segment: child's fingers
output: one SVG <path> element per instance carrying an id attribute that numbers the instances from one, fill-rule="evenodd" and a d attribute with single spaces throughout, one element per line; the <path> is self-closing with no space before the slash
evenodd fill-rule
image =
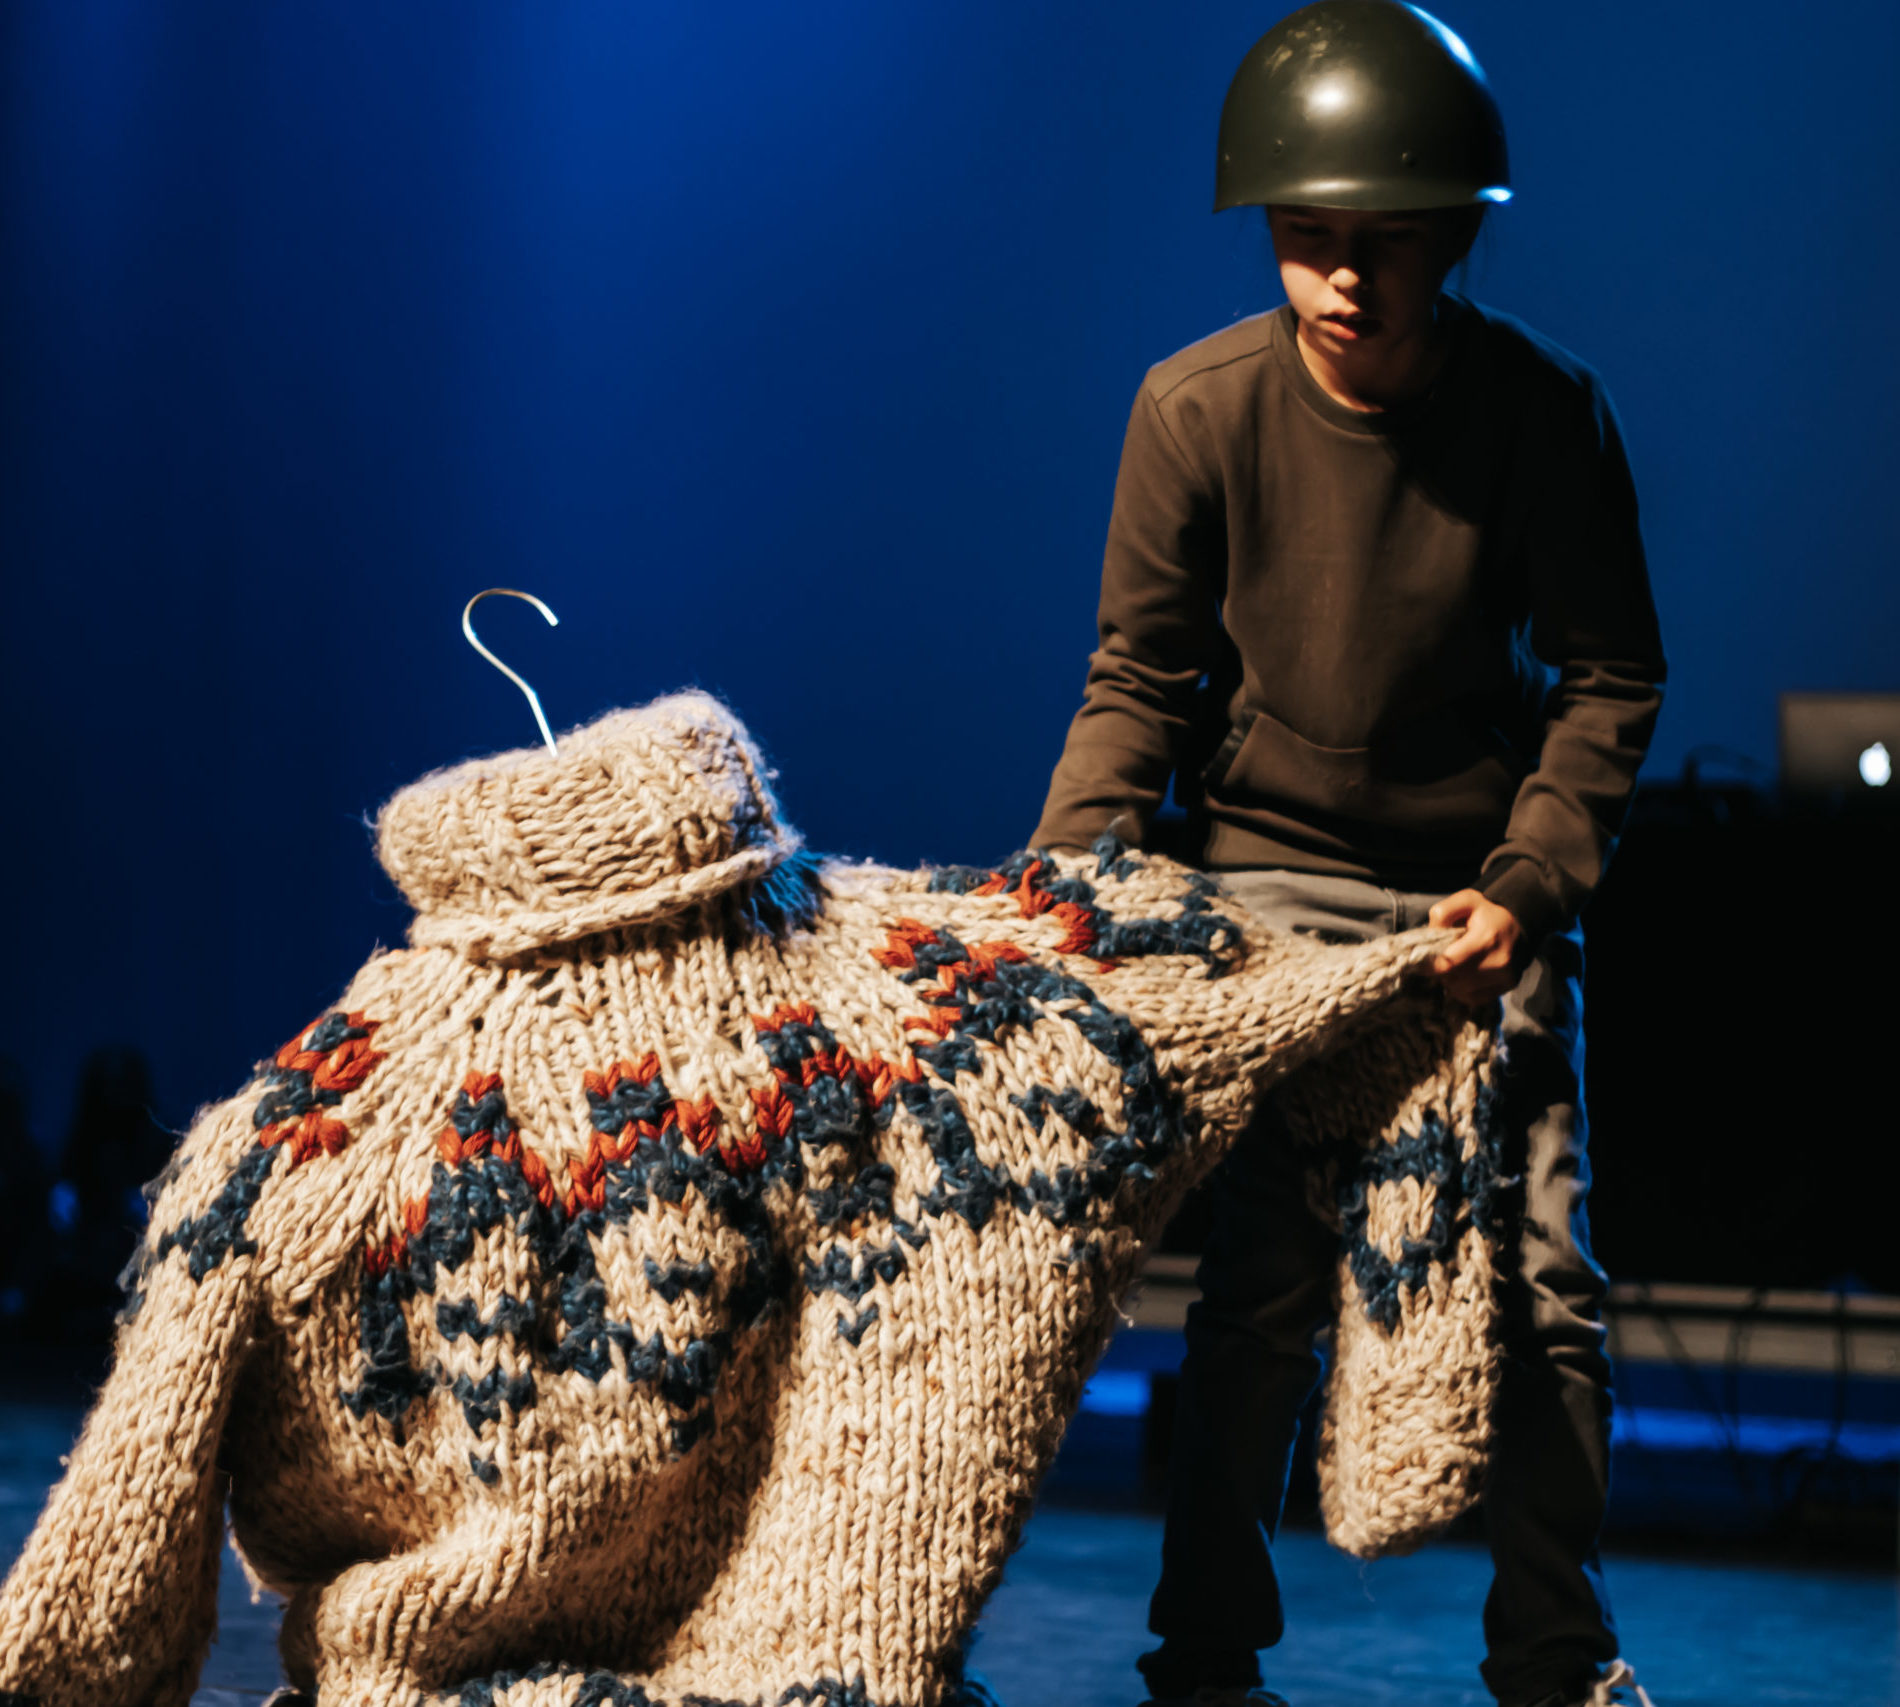
<path id="1" fill-rule="evenodd" d="M 1467 1005 L 1478 1007 L 1507 994 L 1520 981 L 1510 948 L 1501 938 L 1495 939 L 1487 952 L 1461 964 L 1444 981 L 1448 994 Z"/>
<path id="2" fill-rule="evenodd" d="M 1434 970 L 1443 974 L 1463 967 L 1499 975 L 1513 970 L 1513 944 L 1497 929 L 1468 926 L 1464 934 L 1448 947 L 1434 963 Z"/>
<path id="3" fill-rule="evenodd" d="M 1481 933 L 1467 929 L 1464 934 L 1445 949 L 1432 964 L 1434 972 L 1442 974 L 1451 972 L 1486 954 L 1492 947 L 1492 940 Z"/>
<path id="4" fill-rule="evenodd" d="M 1428 913 L 1428 923 L 1439 927 L 1463 925 L 1483 898 L 1477 890 L 1467 889 L 1442 898 L 1434 904 Z"/>
<path id="5" fill-rule="evenodd" d="M 1458 969 L 1444 980 L 1447 992 L 1460 1001 L 1476 1006 L 1506 994 L 1517 983 L 1517 977 L 1507 963 L 1500 964 L 1495 957 L 1487 957 L 1484 961 Z"/>

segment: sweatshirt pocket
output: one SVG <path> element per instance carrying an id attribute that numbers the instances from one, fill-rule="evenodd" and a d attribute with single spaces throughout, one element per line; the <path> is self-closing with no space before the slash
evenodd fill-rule
<path id="1" fill-rule="evenodd" d="M 1373 745 L 1329 748 L 1310 741 L 1265 711 L 1250 707 L 1236 723 L 1207 769 L 1209 802 L 1239 818 L 1258 808 L 1281 818 L 1358 821 L 1431 838 L 1497 833 L 1507 816 L 1528 764 L 1496 729 L 1450 709 L 1416 717 Z"/>
<path id="2" fill-rule="evenodd" d="M 1219 789 L 1225 784 L 1234 766 L 1237 755 L 1258 713 L 1250 708 L 1244 708 L 1232 724 L 1227 733 L 1201 772 L 1201 782 L 1205 789 Z"/>
<path id="3" fill-rule="evenodd" d="M 1342 803 L 1364 792 L 1372 771 L 1370 747 L 1330 748 L 1309 741 L 1271 714 L 1249 706 L 1238 718 L 1209 767 L 1208 786 L 1220 798 L 1239 804 L 1258 797 Z"/>

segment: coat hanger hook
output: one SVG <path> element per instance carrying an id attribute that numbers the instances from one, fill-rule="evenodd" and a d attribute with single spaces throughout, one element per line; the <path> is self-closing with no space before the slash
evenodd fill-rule
<path id="1" fill-rule="evenodd" d="M 476 652 L 519 687 L 528 700 L 543 739 L 550 753 L 557 752 L 556 744 L 536 692 L 523 677 L 504 663 L 477 638 L 472 622 L 472 611 L 481 600 L 490 596 L 509 596 L 524 600 L 536 608 L 551 627 L 558 625 L 558 618 L 545 602 L 532 594 L 509 588 L 490 588 L 478 593 L 467 602 L 462 617 L 462 629 L 466 639 Z"/>

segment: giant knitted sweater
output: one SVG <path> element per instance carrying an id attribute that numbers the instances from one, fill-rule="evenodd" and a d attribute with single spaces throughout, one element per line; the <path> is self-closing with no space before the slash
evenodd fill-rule
<path id="1" fill-rule="evenodd" d="M 1200 874 L 1117 850 L 917 873 L 810 859 L 779 816 L 756 750 L 723 706 L 691 693 L 415 784 L 382 811 L 379 854 L 417 911 L 409 949 L 379 954 L 233 1098 L 202 1112 L 159 1182 L 108 1384 L 0 1597 L 0 1699 L 66 1707 L 186 1703 L 212 1631 L 225 1499 L 249 1571 L 282 1596 L 286 1672 L 328 1707 L 631 1707 L 683 1702 L 928 1707 L 941 1700 L 1145 1249 L 1180 1192 L 1218 1160 L 1270 1083 L 1336 1188 L 1346 1247 L 1324 1497 L 1334 1538 L 1362 1553 L 1415 1543 L 1472 1497 L 1494 1378 L 1489 1247 L 1491 1031 L 1414 974 L 1445 933 L 1415 933 L 1352 949 L 1261 931 Z"/>

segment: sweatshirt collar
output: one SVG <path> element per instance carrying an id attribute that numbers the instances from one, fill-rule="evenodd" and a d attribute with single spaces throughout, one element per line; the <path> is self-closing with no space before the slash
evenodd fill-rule
<path id="1" fill-rule="evenodd" d="M 476 759 L 427 776 L 392 796 L 377 820 L 378 857 L 416 911 L 410 940 L 418 946 L 450 946 L 476 960 L 502 958 L 623 926 L 649 926 L 679 917 L 739 885 L 753 883 L 798 851 L 801 839 L 781 818 L 763 759 L 739 720 L 714 697 L 697 691 L 671 695 L 637 709 L 616 711 L 559 737 L 557 752 L 532 747 Z"/>
<path id="2" fill-rule="evenodd" d="M 1384 436 L 1404 431 L 1436 411 L 1463 383 L 1474 356 L 1473 335 L 1479 315 L 1473 303 L 1453 291 L 1441 293 L 1452 343 L 1445 363 L 1432 386 L 1422 394 L 1390 409 L 1361 411 L 1344 404 L 1328 394 L 1311 373 L 1297 343 L 1297 320 L 1290 304 L 1283 304 L 1272 313 L 1274 350 L 1286 379 L 1301 400 L 1327 423 L 1347 431 L 1369 436 Z"/>

